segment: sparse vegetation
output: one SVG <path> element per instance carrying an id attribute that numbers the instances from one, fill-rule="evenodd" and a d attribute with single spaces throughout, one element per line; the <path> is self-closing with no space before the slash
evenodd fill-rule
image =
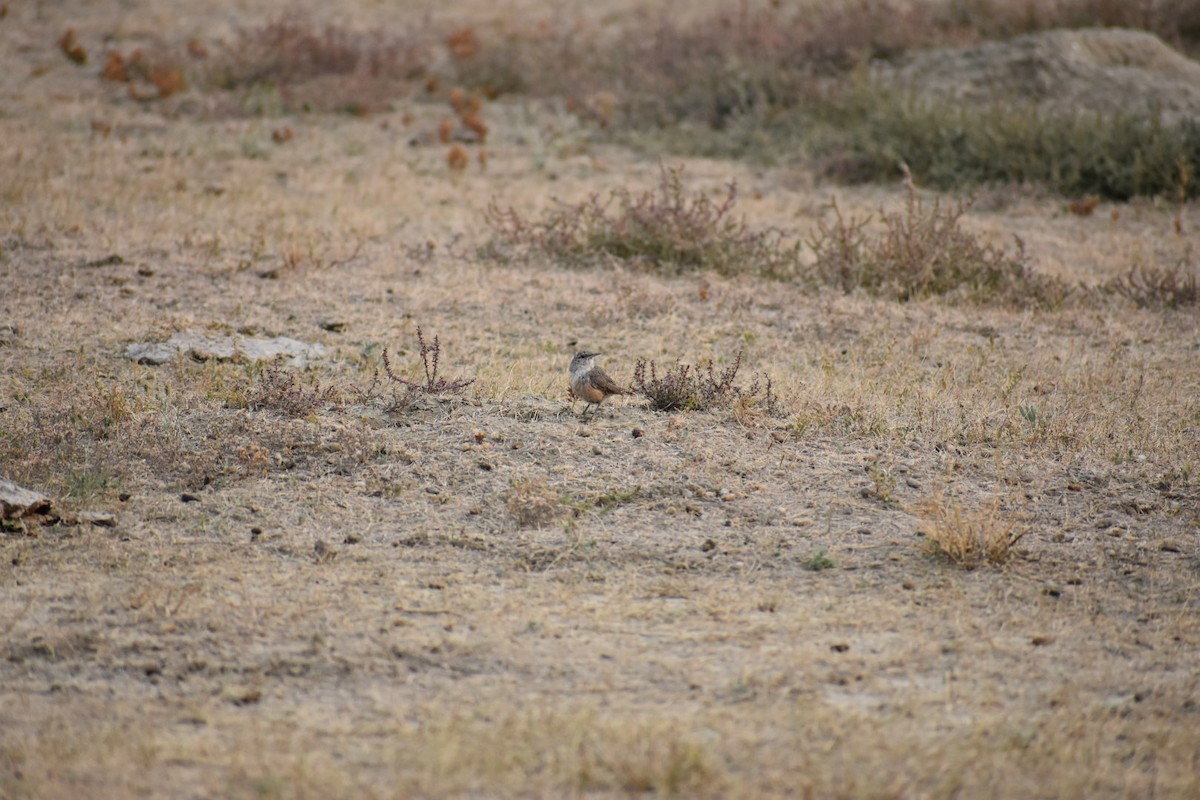
<path id="1" fill-rule="evenodd" d="M 1170 267 L 1161 267 L 1150 265 L 1134 265 L 1128 272 L 1109 281 L 1103 286 L 1107 292 L 1123 296 L 1131 300 L 1140 307 L 1154 309 L 1187 307 L 1200 304 L 1200 270 L 1188 267 L 1184 262 Z"/>
<path id="2" fill-rule="evenodd" d="M 979 303 L 1049 307 L 1061 305 L 1068 291 L 1061 281 L 1032 270 L 1019 239 L 1015 255 L 982 242 L 959 225 L 965 206 L 946 210 L 938 200 L 928 209 L 918 198 L 910 177 L 906 175 L 907 203 L 904 213 L 882 213 L 883 233 L 869 233 L 870 219 L 845 218 L 835 203 L 833 224 L 820 223 L 810 243 L 816 257 L 814 272 L 820 282 L 848 292 L 861 289 L 875 295 L 906 301 L 932 296 L 944 296 Z"/>
<path id="3" fill-rule="evenodd" d="M 331 23 L 322 25 L 302 17 L 274 20 L 262 27 L 241 30 L 234 41 L 198 66 L 202 83 L 229 92 L 239 103 L 230 107 L 249 114 L 292 113 L 307 111 L 341 111 L 357 114 L 386 109 L 388 102 L 410 94 L 425 80 L 431 42 L 422 31 L 391 33 L 381 31 L 363 32 Z"/>
<path id="4" fill-rule="evenodd" d="M 288 370 L 279 362 L 265 367 L 259 376 L 258 383 L 248 396 L 248 406 L 253 409 L 267 409 L 294 417 L 306 417 L 340 401 L 340 394 L 334 386 L 322 387 L 318 380 L 310 387 L 306 387 L 293 372 Z"/>
<path id="5" fill-rule="evenodd" d="M 426 339 L 419 325 L 415 331 L 425 381 L 415 381 L 404 377 L 393 370 L 388 349 L 384 348 L 382 352 L 384 371 L 392 390 L 386 406 L 389 411 L 402 411 L 410 408 L 418 397 L 459 393 L 474 383 L 476 379 L 446 378 L 439 376 L 440 360 L 440 339 L 436 334 L 431 342 Z M 370 402 L 380 395 L 379 373 L 377 368 L 368 387 L 357 392 L 363 401 Z"/>
<path id="6" fill-rule="evenodd" d="M 805 570 L 816 572 L 837 568 L 836 562 L 826 554 L 826 550 L 820 550 L 805 560 L 802 565 Z"/>
<path id="7" fill-rule="evenodd" d="M 636 362 L 632 383 L 632 389 L 649 400 L 652 408 L 659 411 L 702 411 L 753 407 L 769 414 L 781 414 L 781 408 L 770 377 L 756 376 L 748 387 L 736 383 L 744 354 L 740 350 L 731 364 L 719 371 L 711 359 L 698 365 L 678 363 L 666 368 L 660 377 L 656 362 L 640 359 Z"/>
<path id="8" fill-rule="evenodd" d="M 728 186 L 723 200 L 717 203 L 702 191 L 688 195 L 683 186 L 683 169 L 662 166 L 658 189 L 637 194 L 624 189 L 614 190 L 604 202 L 596 194 L 578 205 L 562 205 L 542 220 L 530 221 L 511 208 L 505 210 L 490 204 L 486 218 L 501 248 L 512 247 L 542 255 L 564 266 L 592 265 L 612 257 L 632 266 L 678 272 L 707 268 L 726 275 L 750 273 L 782 278 L 795 272 L 800 244 L 788 244 L 780 230 L 755 230 L 733 215 L 737 194 L 735 183 Z"/>

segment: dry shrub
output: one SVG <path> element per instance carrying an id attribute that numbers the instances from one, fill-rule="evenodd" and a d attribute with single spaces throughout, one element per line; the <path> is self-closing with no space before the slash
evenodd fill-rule
<path id="1" fill-rule="evenodd" d="M 391 387 L 391 397 L 383 404 L 387 411 L 404 411 L 412 407 L 419 397 L 459 393 L 474 383 L 474 379 L 448 379 L 440 376 L 440 339 L 436 335 L 430 342 L 425 338 L 422 329 L 418 326 L 416 333 L 424 375 L 424 382 L 407 379 L 395 372 L 392 366 L 388 349 L 384 348 L 382 357 L 385 374 Z M 355 390 L 362 403 L 374 403 L 381 395 L 381 383 L 378 369 L 376 369 L 369 386 Z"/>
<path id="2" fill-rule="evenodd" d="M 1172 267 L 1161 268 L 1151 265 L 1135 265 L 1127 273 L 1109 281 L 1102 287 L 1106 292 L 1123 296 L 1131 300 L 1140 307 L 1154 309 L 1187 307 L 1200 304 L 1200 280 L 1195 269 L 1189 269 L 1185 263 L 1179 263 Z"/>
<path id="3" fill-rule="evenodd" d="M 968 511 L 957 502 L 940 493 L 917 504 L 914 510 L 924 523 L 923 531 L 928 551 L 968 570 L 972 570 L 985 565 L 1002 565 L 1010 559 L 1016 545 L 1029 530 L 1001 514 L 1002 503 L 997 499 L 978 509 Z"/>
<path id="4" fill-rule="evenodd" d="M 298 378 L 295 373 L 283 368 L 281 364 L 277 363 L 264 369 L 255 388 L 249 393 L 248 406 L 254 410 L 267 409 L 294 417 L 307 417 L 322 409 L 339 402 L 339 394 L 335 387 L 322 387 L 319 381 L 307 388 Z"/>
<path id="5" fill-rule="evenodd" d="M 820 223 L 810 243 L 816 256 L 815 275 L 819 282 L 850 292 L 861 288 L 874 295 L 905 301 L 932 296 L 960 297 L 972 302 L 1019 306 L 1057 307 L 1064 301 L 1068 289 L 1061 281 L 1035 273 L 1019 244 L 1015 255 L 980 241 L 976 236 L 962 229 L 959 223 L 967 207 L 960 204 L 949 210 L 936 201 L 931 209 L 919 201 L 911 180 L 907 180 L 908 200 L 904 213 L 882 213 L 883 232 L 874 235 L 868 231 L 870 219 L 844 218 L 834 203 L 835 220 L 832 224 Z"/>
<path id="6" fill-rule="evenodd" d="M 465 170 L 469 163 L 469 157 L 465 149 L 457 144 L 455 144 L 448 150 L 446 159 L 448 167 L 455 172 L 461 172 Z"/>
<path id="7" fill-rule="evenodd" d="M 430 342 L 425 339 L 422 329 L 418 325 L 416 335 L 425 378 L 424 382 L 411 381 L 398 375 L 392 370 L 387 349 L 383 350 L 383 360 L 387 376 L 393 382 L 411 390 L 429 394 L 442 394 L 459 392 L 474 383 L 474 379 L 449 379 L 439 376 L 440 356 L 440 339 L 436 334 Z"/>
<path id="8" fill-rule="evenodd" d="M 633 390 L 648 399 L 656 411 L 699 411 L 721 409 L 732 410 L 740 414 L 756 410 L 773 415 L 781 415 L 782 409 L 769 377 L 756 375 L 749 386 L 739 386 L 736 382 L 743 358 L 743 352 L 739 351 L 733 363 L 719 372 L 711 359 L 699 365 L 676 363 L 659 376 L 656 362 L 640 359 L 636 362 L 632 383 Z"/>
<path id="9" fill-rule="evenodd" d="M 796 272 L 800 244 L 788 244 L 778 229 L 755 230 L 732 214 L 736 201 L 736 185 L 731 183 L 720 203 L 701 192 L 689 195 L 683 189 L 682 168 L 662 168 L 658 189 L 636 194 L 624 189 L 614 190 L 605 202 L 596 195 L 577 205 L 562 204 L 542 220 L 528 221 L 511 208 L 504 210 L 491 203 L 485 216 L 495 235 L 492 251 L 497 253 L 509 246 L 544 255 L 566 266 L 587 266 L 611 257 L 630 264 L 679 272 L 707 268 L 723 274 L 756 273 L 780 278 Z"/>

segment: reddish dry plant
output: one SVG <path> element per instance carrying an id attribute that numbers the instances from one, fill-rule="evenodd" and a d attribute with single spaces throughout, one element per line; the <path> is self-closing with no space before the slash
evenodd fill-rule
<path id="1" fill-rule="evenodd" d="M 186 86 L 182 67 L 177 64 L 163 51 L 148 57 L 141 49 L 134 49 L 127 57 L 116 51 L 107 51 L 105 65 L 100 75 L 102 80 L 129 83 L 129 95 L 138 101 L 145 101 L 165 98 L 182 91 Z"/>
<path id="2" fill-rule="evenodd" d="M 325 407 L 336 404 L 341 401 L 336 387 L 322 387 L 319 381 L 308 387 L 299 381 L 295 373 L 286 370 L 278 363 L 266 368 L 260 376 L 258 384 L 248 397 L 248 406 L 255 410 L 267 409 L 294 417 L 306 417 Z"/>
<path id="3" fill-rule="evenodd" d="M 446 45 L 453 57 L 459 61 L 466 61 L 476 57 L 481 47 L 480 40 L 473 27 L 468 26 L 454 30 L 446 39 Z"/>
<path id="4" fill-rule="evenodd" d="M 426 340 L 419 325 L 416 332 L 419 348 L 419 353 L 423 366 L 425 379 L 423 383 L 409 380 L 396 374 L 392 369 L 388 349 L 384 348 L 382 358 L 387 377 L 394 383 L 410 391 L 428 394 L 442 394 L 459 392 L 474 383 L 475 379 L 447 379 L 438 376 L 440 357 L 440 339 L 436 335 L 431 342 Z"/>

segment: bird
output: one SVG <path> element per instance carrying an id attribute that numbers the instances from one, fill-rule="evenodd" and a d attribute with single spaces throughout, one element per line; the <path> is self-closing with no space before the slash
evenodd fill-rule
<path id="1" fill-rule="evenodd" d="M 628 390 L 621 387 L 600 367 L 595 365 L 594 360 L 601 353 L 582 350 L 575 353 L 569 366 L 571 395 L 586 402 L 585 412 L 594 405 L 599 406 L 608 396 L 628 394 Z"/>

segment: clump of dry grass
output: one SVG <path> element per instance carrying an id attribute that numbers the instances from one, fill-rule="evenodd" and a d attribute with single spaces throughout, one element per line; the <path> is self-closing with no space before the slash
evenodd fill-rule
<path id="1" fill-rule="evenodd" d="M 552 522 L 565 512 L 566 507 L 558 493 L 552 489 L 544 478 L 531 478 L 515 483 L 507 501 L 507 510 L 519 527 L 541 527 Z"/>
<path id="2" fill-rule="evenodd" d="M 1015 547 L 1028 531 L 1026 527 L 1006 518 L 1001 512 L 1002 503 L 997 499 L 978 509 L 968 510 L 956 501 L 940 493 L 916 504 L 914 510 L 924 523 L 923 531 L 928 551 L 965 569 L 972 570 L 985 565 L 1003 566 L 1013 554 Z"/>
<path id="3" fill-rule="evenodd" d="M 717 370 L 711 359 L 699 365 L 678 363 L 666 369 L 660 377 L 656 362 L 640 359 L 636 362 L 631 388 L 650 401 L 652 408 L 661 411 L 683 411 L 725 409 L 743 413 L 751 409 L 774 415 L 782 414 L 782 409 L 770 378 L 758 374 L 747 387 L 736 383 L 744 354 L 740 350 L 733 363 L 722 370 Z"/>
<path id="4" fill-rule="evenodd" d="M 820 223 L 810 242 L 816 256 L 815 275 L 819 282 L 849 292 L 862 288 L 870 294 L 905 301 L 934 296 L 944 296 L 984 304 L 1050 307 L 1060 306 L 1068 294 L 1067 286 L 1057 279 L 1037 274 L 1030 265 L 1019 242 L 1015 255 L 983 242 L 959 225 L 967 206 L 944 208 L 938 201 L 929 209 L 919 199 L 907 173 L 908 201 L 904 212 L 882 213 L 883 233 L 873 234 L 868 230 L 871 219 L 845 218 L 834 203 L 835 220 L 832 224 Z"/>
<path id="5" fill-rule="evenodd" d="M 754 273 L 782 277 L 795 272 L 800 246 L 786 243 L 783 233 L 775 229 L 753 229 L 732 213 L 737 199 L 736 184 L 729 184 L 723 199 L 718 202 L 702 192 L 690 194 L 683 189 L 683 169 L 663 167 L 657 189 L 636 194 L 622 188 L 613 191 L 604 202 L 596 195 L 577 205 L 562 205 L 541 220 L 530 221 L 511 208 L 504 210 L 491 203 L 484 217 L 496 236 L 493 251 L 514 247 L 546 256 L 566 266 L 586 266 L 611 258 L 633 265 L 676 271 L 711 269 L 722 274 Z"/>

